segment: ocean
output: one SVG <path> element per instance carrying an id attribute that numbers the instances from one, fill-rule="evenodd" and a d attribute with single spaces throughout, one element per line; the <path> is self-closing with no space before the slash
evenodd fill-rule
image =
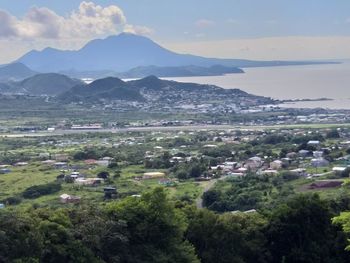
<path id="1" fill-rule="evenodd" d="M 246 68 L 244 74 L 229 74 L 222 76 L 188 77 L 165 78 L 182 82 L 190 82 L 216 85 L 227 89 L 234 88 L 238 88 L 252 94 L 265 96 L 283 100 L 296 99 L 309 99 L 328 98 L 334 100 L 324 101 L 298 102 L 285 104 L 281 106 L 304 108 L 317 108 L 319 107 L 333 109 L 350 109 L 350 61 L 345 61 L 341 64 L 295 66 L 270 67 L 256 68 Z"/>

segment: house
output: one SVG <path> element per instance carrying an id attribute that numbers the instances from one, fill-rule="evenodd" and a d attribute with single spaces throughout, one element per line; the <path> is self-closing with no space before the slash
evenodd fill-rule
<path id="1" fill-rule="evenodd" d="M 329 161 L 326 160 L 322 158 L 318 158 L 316 159 L 312 159 L 311 161 L 311 165 L 314 167 L 325 167 L 329 165 Z"/>
<path id="2" fill-rule="evenodd" d="M 146 172 L 148 173 L 144 173 L 142 179 L 153 179 L 165 177 L 165 173 L 161 172 Z"/>
<path id="3" fill-rule="evenodd" d="M 248 169 L 244 167 L 241 167 L 235 170 L 234 171 L 234 172 L 243 173 L 243 174 L 247 173 Z"/>
<path id="4" fill-rule="evenodd" d="M 173 163 L 180 163 L 184 162 L 184 158 L 182 157 L 175 156 L 171 158 L 170 157 L 170 162 Z"/>
<path id="5" fill-rule="evenodd" d="M 68 161 L 69 157 L 69 155 L 67 154 L 56 154 L 52 156 L 52 158 L 60 162 L 63 162 Z"/>
<path id="6" fill-rule="evenodd" d="M 290 173 L 300 176 L 305 176 L 307 175 L 306 170 L 307 169 L 300 168 L 296 168 L 298 169 L 289 170 Z"/>
<path id="7" fill-rule="evenodd" d="M 223 163 L 223 170 L 227 171 L 231 171 L 231 170 L 235 169 L 238 163 L 236 162 L 231 162 L 227 161 Z"/>
<path id="8" fill-rule="evenodd" d="M 109 187 L 105 187 L 103 188 L 104 192 L 104 195 L 106 199 L 109 199 L 116 195 L 117 195 L 117 191 L 116 187 L 115 187 L 107 186 Z"/>
<path id="9" fill-rule="evenodd" d="M 11 170 L 7 168 L 3 168 L 1 169 L 0 170 L 0 174 L 7 174 L 11 172 Z"/>
<path id="10" fill-rule="evenodd" d="M 278 171 L 276 170 L 270 169 L 266 169 L 268 170 L 261 171 L 261 174 L 270 175 L 277 175 L 278 173 Z"/>
<path id="11" fill-rule="evenodd" d="M 19 162 L 15 163 L 15 166 L 26 166 L 29 164 L 26 162 Z"/>
<path id="12" fill-rule="evenodd" d="M 103 160 L 101 159 L 96 161 L 96 165 L 101 166 L 108 167 L 110 163 L 110 161 L 108 160 Z"/>
<path id="13" fill-rule="evenodd" d="M 65 162 L 58 162 L 54 163 L 55 168 L 58 169 L 63 169 L 68 168 L 68 164 Z"/>
<path id="14" fill-rule="evenodd" d="M 39 158 L 49 158 L 50 157 L 50 153 L 44 152 L 40 153 L 39 154 Z"/>
<path id="15" fill-rule="evenodd" d="M 339 167 L 333 167 L 332 170 L 335 174 L 341 174 L 346 171 L 346 169 L 349 167 L 341 167 L 337 166 Z"/>
<path id="16" fill-rule="evenodd" d="M 84 163 L 87 165 L 95 165 L 97 162 L 97 160 L 93 159 L 88 159 L 84 160 Z"/>
<path id="17" fill-rule="evenodd" d="M 261 167 L 263 163 L 261 158 L 259 157 L 252 157 L 250 158 L 246 161 L 244 166 L 246 166 L 244 167 L 252 170 L 255 170 Z"/>
<path id="18" fill-rule="evenodd" d="M 300 150 L 298 153 L 300 157 L 307 157 L 310 153 L 310 151 L 306 150 Z"/>
<path id="19" fill-rule="evenodd" d="M 52 165 L 56 163 L 56 161 L 54 160 L 47 160 L 40 162 L 45 165 Z"/>
<path id="20" fill-rule="evenodd" d="M 309 145 L 318 146 L 320 143 L 320 141 L 316 140 L 312 140 L 308 141 L 307 145 Z"/>
<path id="21" fill-rule="evenodd" d="M 280 160 L 276 160 L 272 162 L 270 162 L 270 169 L 274 170 L 278 170 L 282 168 L 283 162 Z"/>
<path id="22" fill-rule="evenodd" d="M 79 185 L 88 186 L 96 186 L 100 184 L 105 180 L 101 178 L 78 178 L 75 180 L 75 184 Z"/>
<path id="23" fill-rule="evenodd" d="M 71 178 L 76 179 L 80 177 L 80 173 L 76 171 L 74 173 L 73 171 L 70 175 Z"/>
<path id="24" fill-rule="evenodd" d="M 104 157 L 100 160 L 103 160 L 111 162 L 113 159 L 114 161 L 114 158 L 106 156 L 107 157 Z"/>
<path id="25" fill-rule="evenodd" d="M 211 144 L 206 144 L 208 145 L 204 145 L 203 148 L 216 148 L 219 146 Z"/>
<path id="26" fill-rule="evenodd" d="M 286 156 L 286 157 L 290 159 L 294 159 L 297 158 L 297 153 L 295 152 L 289 152 L 291 153 L 287 153 Z"/>
<path id="27" fill-rule="evenodd" d="M 318 158 L 324 157 L 323 156 L 324 152 L 322 151 L 313 151 L 313 157 Z"/>
<path id="28" fill-rule="evenodd" d="M 70 203 L 79 203 L 81 198 L 79 197 L 66 194 L 62 194 L 60 197 L 60 202 L 65 204 Z"/>

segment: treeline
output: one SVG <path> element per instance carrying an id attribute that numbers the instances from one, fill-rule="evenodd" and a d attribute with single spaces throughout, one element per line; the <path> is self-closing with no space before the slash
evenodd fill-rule
<path id="1" fill-rule="evenodd" d="M 343 214 L 332 222 L 332 218 L 336 215 L 328 202 L 323 201 L 316 195 L 305 195 L 297 196 L 267 213 L 228 213 L 218 214 L 205 209 L 198 209 L 180 202 L 169 202 L 164 188 L 157 188 L 141 197 L 130 197 L 120 201 L 114 201 L 104 205 L 86 206 L 80 205 L 68 208 L 53 209 L 45 208 L 31 208 L 25 211 L 4 209 L 0 211 L 0 262 L 177 262 L 181 263 L 192 262 L 203 262 L 207 263 L 218 262 L 326 262 L 350 262 L 350 253 L 345 250 L 347 243 L 347 233 L 340 227 L 350 225 L 350 216 Z"/>

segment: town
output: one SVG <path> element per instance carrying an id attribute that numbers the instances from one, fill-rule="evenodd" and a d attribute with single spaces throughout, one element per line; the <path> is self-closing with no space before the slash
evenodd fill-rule
<path id="1" fill-rule="evenodd" d="M 44 136 L 20 137 L 2 137 L 0 145 L 2 152 L 0 157 L 1 201 L 1 207 L 16 205 L 23 206 L 35 203 L 55 206 L 72 202 L 103 202 L 128 196 L 140 196 L 143 192 L 158 186 L 165 186 L 174 200 L 186 200 L 200 206 L 205 205 L 214 210 L 227 211 L 259 209 L 263 205 L 270 202 L 273 195 L 280 194 L 289 189 L 288 195 L 304 192 L 318 192 L 323 195 L 333 197 L 341 193 L 350 171 L 350 128 L 346 126 L 338 127 L 328 128 L 296 128 L 222 129 L 197 129 L 154 131 L 129 131 L 97 133 L 93 132 L 86 133 L 54 135 L 49 133 Z M 220 204 L 220 200 L 212 200 L 209 195 L 224 188 L 254 178 L 256 187 L 267 180 L 273 188 L 264 196 L 261 190 L 254 201 L 246 205 L 238 204 L 226 207 L 212 206 L 215 202 Z M 282 180 L 282 186 L 275 186 L 276 180 Z M 91 128 L 100 128 L 96 125 Z"/>

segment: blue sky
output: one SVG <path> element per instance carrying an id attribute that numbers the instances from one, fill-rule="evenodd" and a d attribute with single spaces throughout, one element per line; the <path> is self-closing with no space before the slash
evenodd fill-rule
<path id="1" fill-rule="evenodd" d="M 153 28 L 158 38 L 175 40 L 188 39 L 189 36 L 183 33 L 190 32 L 194 33 L 189 37 L 196 37 L 195 34 L 204 33 L 206 39 L 225 39 L 249 37 L 290 36 L 298 35 L 309 36 L 319 36 L 350 35 L 350 0 L 214 0 L 118 0 L 95 0 L 94 3 L 104 6 L 113 5 L 120 6 L 130 23 L 143 25 Z M 19 17 L 23 16 L 31 6 L 46 6 L 61 15 L 66 15 L 78 7 L 82 0 L 41 0 L 37 1 L 31 0 L 1 0 L 0 8 L 5 10 Z M 211 20 L 215 23 L 209 28 L 195 28 L 194 22 L 201 19 Z"/>
<path id="2" fill-rule="evenodd" d="M 20 52 L 24 52 L 31 48 L 41 48 L 47 45 L 65 48 L 76 48 L 92 38 L 119 32 L 125 29 L 146 34 L 157 41 L 183 52 L 191 52 L 196 50 L 193 46 L 196 42 L 205 43 L 203 49 L 204 55 L 215 55 L 213 45 L 210 49 L 210 53 L 204 51 L 208 51 L 208 44 L 214 45 L 215 41 L 237 41 L 232 43 L 240 43 L 239 40 L 244 39 L 278 38 L 279 42 L 288 37 L 324 38 L 327 40 L 334 39 L 337 48 L 341 38 L 350 37 L 350 0 L 344 0 L 193 0 L 96 0 L 92 1 L 95 6 L 99 5 L 104 8 L 112 5 L 118 7 L 122 13 L 118 26 L 118 31 L 107 27 L 102 30 L 97 29 L 93 32 L 87 32 L 85 39 L 82 35 L 77 39 L 61 36 L 58 42 L 46 32 L 44 37 L 36 32 L 37 28 L 32 28 L 36 33 L 30 36 L 18 33 L 18 26 L 28 29 L 25 21 L 21 21 L 33 7 L 44 7 L 63 18 L 71 17 L 72 12 L 77 12 L 82 0 L 1 0 L 0 7 L 5 13 L 18 19 L 15 36 L 8 34 L 3 36 L 0 42 L 0 48 L 12 41 Z M 348 50 L 344 50 L 341 56 L 346 56 Z M 250 45 L 239 49 L 251 49 Z M 224 57 L 231 54 L 217 54 Z M 13 57 L 18 54 L 7 54 Z M 341 46 L 346 46 L 344 41 Z M 2 32 L 0 27 L 0 38 Z M 9 30 L 4 30 L 6 34 Z M 231 55 L 240 55 L 235 53 Z"/>

